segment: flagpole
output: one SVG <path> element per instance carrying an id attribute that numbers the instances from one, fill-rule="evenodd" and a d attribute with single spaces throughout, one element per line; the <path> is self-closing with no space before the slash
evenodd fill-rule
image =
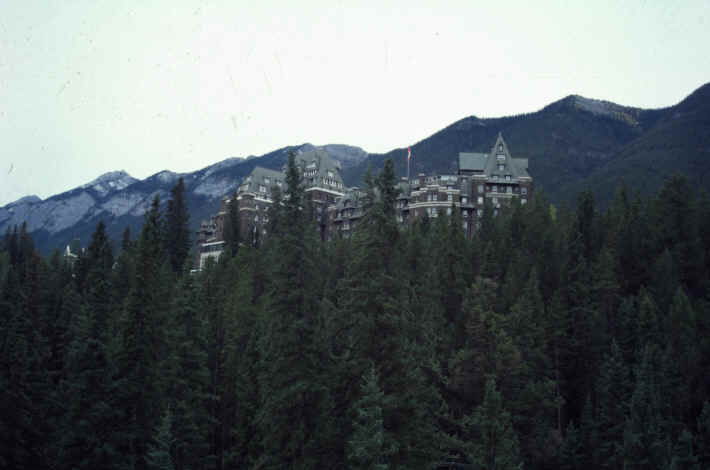
<path id="1" fill-rule="evenodd" d="M 408 192 L 408 196 L 411 192 L 411 188 L 410 169 L 411 149 L 411 147 L 408 148 L 407 165 L 407 178 L 408 184 L 407 188 Z"/>

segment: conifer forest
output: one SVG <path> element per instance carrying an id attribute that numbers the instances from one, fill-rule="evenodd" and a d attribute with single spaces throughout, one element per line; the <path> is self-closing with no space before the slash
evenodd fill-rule
<path id="1" fill-rule="evenodd" d="M 114 246 L 100 222 L 85 252 L 71 264 L 58 252 L 48 258 L 40 256 L 24 226 L 9 230 L 0 241 L 0 467 L 35 469 L 488 469 L 710 469 L 710 199 L 681 176 L 670 177 L 655 197 L 643 198 L 620 187 L 607 207 L 598 206 L 589 191 L 580 192 L 573 207 L 553 206 L 539 190 L 527 204 L 501 209 L 496 216 L 488 206 L 471 240 L 465 238 L 459 215 L 421 218 L 405 231 L 395 223 L 397 183 L 391 159 L 379 175 L 366 175 L 364 215 L 352 238 L 321 242 L 296 166 L 291 158 L 284 192 L 272 206 L 266 238 L 241 240 L 238 216 L 226 217 L 227 250 L 204 270 L 192 272 L 191 240 L 182 184 L 176 185 L 166 205 L 155 199 L 139 234 L 128 232 Z"/>

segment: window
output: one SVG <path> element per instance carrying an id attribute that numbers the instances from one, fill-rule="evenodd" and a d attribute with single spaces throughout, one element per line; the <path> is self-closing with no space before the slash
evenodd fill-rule
<path id="1" fill-rule="evenodd" d="M 333 171 L 329 170 L 327 172 L 327 177 L 331 179 L 334 177 Z"/>
<path id="2" fill-rule="evenodd" d="M 270 179 L 269 177 L 265 177 L 264 179 L 264 183 L 267 185 L 270 184 Z"/>
<path id="3" fill-rule="evenodd" d="M 498 198 L 494 197 L 493 199 L 492 197 L 492 202 L 495 206 L 498 202 Z"/>
<path id="4" fill-rule="evenodd" d="M 527 199 L 526 198 L 522 198 L 521 200 L 521 204 L 523 205 L 527 203 Z"/>
<path id="5" fill-rule="evenodd" d="M 259 185 L 259 192 L 262 193 L 266 193 L 266 187 L 263 185 Z"/>
<path id="6" fill-rule="evenodd" d="M 526 195 L 527 195 L 527 189 L 526 187 L 522 187 L 521 190 L 521 194 Z"/>
<path id="7" fill-rule="evenodd" d="M 500 171 L 504 171 L 505 167 L 505 165 L 501 164 L 498 165 L 498 170 Z"/>
<path id="8" fill-rule="evenodd" d="M 463 229 L 466 230 L 468 229 L 468 221 L 463 221 Z"/>
<path id="9" fill-rule="evenodd" d="M 453 208 L 449 207 L 447 209 L 447 215 L 449 215 L 449 217 L 452 213 L 452 209 Z"/>
<path id="10" fill-rule="evenodd" d="M 512 187 L 510 186 L 509 185 L 506 189 L 506 191 L 508 194 L 512 194 Z"/>
<path id="11" fill-rule="evenodd" d="M 480 205 L 482 205 L 484 202 L 484 200 L 482 196 L 479 196 L 478 199 L 477 203 Z"/>
<path id="12" fill-rule="evenodd" d="M 461 199 L 462 204 L 466 204 L 467 202 L 467 197 L 462 197 L 462 201 Z"/>
<path id="13" fill-rule="evenodd" d="M 498 149 L 499 152 L 503 152 L 503 145 L 501 144 L 499 144 Z"/>
<path id="14" fill-rule="evenodd" d="M 478 191 L 479 193 L 483 193 L 484 191 L 484 186 L 482 185 L 478 185 Z"/>
<path id="15" fill-rule="evenodd" d="M 453 201 L 453 194 L 449 193 L 448 192 L 447 199 L 449 201 Z"/>
<path id="16" fill-rule="evenodd" d="M 498 192 L 498 188 L 497 185 L 493 185 L 492 190 L 492 192 Z"/>
<path id="17" fill-rule="evenodd" d="M 511 175 L 506 175 L 505 178 L 506 181 L 510 181 L 511 179 Z"/>

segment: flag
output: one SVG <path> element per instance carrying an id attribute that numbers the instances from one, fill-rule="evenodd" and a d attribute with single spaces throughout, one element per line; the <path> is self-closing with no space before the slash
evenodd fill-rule
<path id="1" fill-rule="evenodd" d="M 408 147 L 408 157 L 407 155 L 408 162 L 410 160 L 411 156 L 411 147 Z"/>

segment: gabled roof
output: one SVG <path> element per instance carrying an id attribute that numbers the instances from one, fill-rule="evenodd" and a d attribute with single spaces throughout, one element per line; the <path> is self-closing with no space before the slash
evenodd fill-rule
<path id="1" fill-rule="evenodd" d="M 245 192 L 258 193 L 260 186 L 265 186 L 267 194 L 271 194 L 271 188 L 279 183 L 284 184 L 284 174 L 281 172 L 257 166 L 255 166 L 251 173 L 243 180 L 242 184 L 238 187 L 238 191 L 241 193 Z"/>
<path id="2" fill-rule="evenodd" d="M 488 154 L 484 153 L 462 152 L 459 155 L 459 171 L 483 171 L 485 167 L 486 162 L 488 158 Z"/>
<path id="3" fill-rule="evenodd" d="M 467 173 L 468 172 L 480 173 L 488 177 L 496 175 L 502 178 L 509 174 L 512 178 L 529 177 L 528 171 L 528 160 L 513 158 L 501 133 L 499 133 L 493 146 L 489 153 L 485 153 L 463 152 L 459 153 L 459 172 Z M 504 165 L 501 171 L 499 165 Z"/>
<path id="4" fill-rule="evenodd" d="M 315 169 L 317 178 L 328 177 L 328 172 L 333 173 L 330 178 L 342 184 L 342 178 L 340 174 L 341 168 L 339 162 L 332 158 L 328 152 L 319 149 L 315 149 L 298 154 L 295 159 L 297 165 L 304 170 L 309 169 Z"/>

